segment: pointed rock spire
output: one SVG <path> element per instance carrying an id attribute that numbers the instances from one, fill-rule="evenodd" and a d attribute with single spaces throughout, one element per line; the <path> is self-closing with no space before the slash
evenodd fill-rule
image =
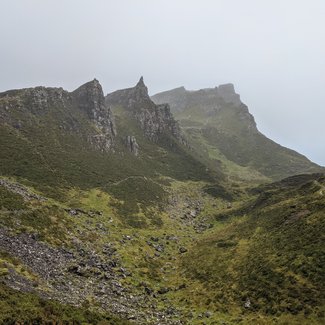
<path id="1" fill-rule="evenodd" d="M 138 82 L 135 87 L 136 91 L 140 96 L 149 97 L 148 93 L 148 89 L 144 82 L 143 77 L 144 76 L 141 76 Z"/>
<path id="2" fill-rule="evenodd" d="M 143 76 L 141 76 L 136 86 L 138 87 L 145 86 L 143 78 Z"/>

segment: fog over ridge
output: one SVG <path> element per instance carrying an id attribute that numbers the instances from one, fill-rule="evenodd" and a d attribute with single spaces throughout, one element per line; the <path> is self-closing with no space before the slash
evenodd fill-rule
<path id="1" fill-rule="evenodd" d="M 323 126 L 325 118 L 325 19 L 325 2 L 321 0 L 298 1 L 218 0 L 187 1 L 155 0 L 86 1 L 18 0 L 3 0 L 2 5 L 3 16 L 0 23 L 1 44 L 0 61 L 0 92 L 10 89 L 45 85 L 73 90 L 83 83 L 96 77 L 101 82 L 105 93 L 135 85 L 142 74 L 151 95 L 163 91 L 182 86 L 189 90 L 210 88 L 226 83 L 233 83 L 238 94 L 254 116 L 260 131 L 280 144 L 295 149 L 320 165 L 325 165 L 325 146 Z"/>

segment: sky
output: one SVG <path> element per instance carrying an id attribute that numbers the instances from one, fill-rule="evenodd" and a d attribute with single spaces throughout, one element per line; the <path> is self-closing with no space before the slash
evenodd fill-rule
<path id="1" fill-rule="evenodd" d="M 233 83 L 242 100 L 254 116 L 260 131 L 280 144 L 296 150 L 319 164 L 325 166 L 325 0 L 74 0 L 1 0 L 0 40 L 0 91 L 41 85 L 59 87 L 71 90 L 96 77 L 101 83 L 105 93 L 135 85 L 142 74 L 151 94 L 181 86 L 190 90 L 213 87 L 223 83 Z"/>

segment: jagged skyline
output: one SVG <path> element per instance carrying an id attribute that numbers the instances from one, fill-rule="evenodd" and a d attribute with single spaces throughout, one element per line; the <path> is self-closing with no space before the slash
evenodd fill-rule
<path id="1" fill-rule="evenodd" d="M 25 1 L 3 1 L 3 12 L 7 12 L 0 23 L 2 42 L 0 91 L 16 88 L 39 86 L 57 86 L 72 90 L 82 83 L 97 77 L 103 86 L 105 94 L 115 90 L 132 86 L 142 74 L 151 94 L 181 86 L 187 89 L 197 89 L 217 86 L 223 83 L 233 83 L 237 92 L 255 117 L 259 129 L 268 136 L 283 145 L 297 150 L 319 164 L 325 165 L 325 145 L 321 138 L 325 99 L 323 89 L 325 82 L 324 46 L 321 40 L 325 38 L 325 28 L 324 24 L 325 5 L 323 1 L 274 1 L 268 4 L 257 1 L 181 1 L 121 1 L 117 2 L 95 1 L 89 2 L 71 1 L 67 2 Z"/>

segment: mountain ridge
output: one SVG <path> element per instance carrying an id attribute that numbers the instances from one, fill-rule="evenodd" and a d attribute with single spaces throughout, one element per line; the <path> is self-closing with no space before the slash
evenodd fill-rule
<path id="1" fill-rule="evenodd" d="M 208 145 L 218 149 L 222 157 L 242 167 L 250 167 L 272 179 L 278 179 L 300 173 L 322 171 L 324 167 L 319 166 L 304 156 L 290 149 L 284 147 L 269 139 L 258 130 L 254 117 L 249 111 L 247 106 L 241 102 L 240 97 L 235 91 L 233 84 L 225 84 L 218 87 L 189 91 L 182 87 L 156 94 L 151 97 L 157 103 L 169 102 L 172 111 L 189 138 L 196 142 L 197 137 L 202 137 Z M 196 145 L 202 145 L 202 140 L 201 143 Z"/>
<path id="2" fill-rule="evenodd" d="M 28 323 L 63 322 L 97 324 L 160 324 L 169 325 L 192 324 L 267 325 L 272 324 L 319 325 L 324 318 L 322 240 L 324 231 L 325 191 L 325 174 L 304 174 L 282 179 L 280 175 L 290 175 L 295 161 L 276 159 L 278 173 L 266 173 L 262 166 L 272 167 L 271 155 L 277 156 L 280 148 L 265 138 L 266 149 L 276 151 L 265 156 L 254 150 L 254 143 L 261 140 L 253 117 L 246 106 L 240 103 L 231 85 L 192 93 L 192 100 L 201 105 L 202 110 L 185 105 L 182 112 L 164 103 L 156 104 L 150 99 L 142 77 L 134 87 L 116 91 L 105 97 L 100 83 L 95 79 L 70 92 L 57 88 L 40 87 L 0 93 L 0 298 L 0 323 Z M 299 171 L 313 171 L 308 163 Z"/>
<path id="3" fill-rule="evenodd" d="M 153 141 L 157 141 L 160 134 L 166 131 L 170 131 L 172 135 L 179 140 L 181 140 L 180 130 L 178 124 L 174 119 L 170 111 L 170 108 L 168 104 L 155 105 L 149 97 L 148 90 L 143 80 L 142 76 L 135 87 L 119 90 L 106 95 L 106 102 L 108 105 L 123 106 L 130 112 L 139 123 L 148 138 Z"/>

